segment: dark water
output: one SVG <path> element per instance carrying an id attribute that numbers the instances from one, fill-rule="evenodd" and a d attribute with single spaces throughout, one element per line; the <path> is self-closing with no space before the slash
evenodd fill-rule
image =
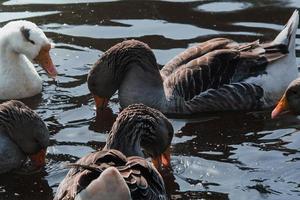
<path id="1" fill-rule="evenodd" d="M 119 110 L 117 95 L 111 100 L 109 106 L 114 114 L 109 109 L 99 119 L 95 119 L 94 103 L 86 85 L 86 77 L 91 66 L 103 52 L 116 43 L 131 38 L 142 40 L 152 47 L 159 63 L 163 65 L 172 57 L 193 44 L 215 37 L 229 37 L 238 41 L 270 40 L 276 36 L 295 8 L 300 8 L 300 0 L 215 1 L 211 0 L 193 1 L 107 1 L 93 0 L 89 1 L 79 0 L 11 0 L 3 3 L 0 7 L 0 20 L 1 26 L 11 20 L 26 19 L 37 23 L 56 44 L 56 48 L 52 50 L 52 56 L 59 72 L 57 81 L 50 80 L 40 68 L 37 68 L 44 80 L 44 89 L 41 95 L 23 101 L 37 111 L 48 124 L 51 131 L 51 146 L 48 150 L 47 165 L 40 173 L 28 176 L 11 174 L 0 175 L 0 199 L 45 200 L 52 199 L 58 185 L 68 171 L 62 167 L 68 162 L 73 162 L 86 154 L 104 146 L 106 134 Z M 300 199 L 300 120 L 295 117 L 284 117 L 277 120 L 270 120 L 270 111 L 247 113 L 230 113 L 198 116 L 190 119 L 171 119 L 176 131 L 172 146 L 172 158 L 173 172 L 163 174 L 169 195 L 173 199 L 210 199 L 217 200 L 230 199 L 234 200 L 279 199 Z M 298 31 L 297 40 L 297 63 L 300 64 L 300 35 Z"/>

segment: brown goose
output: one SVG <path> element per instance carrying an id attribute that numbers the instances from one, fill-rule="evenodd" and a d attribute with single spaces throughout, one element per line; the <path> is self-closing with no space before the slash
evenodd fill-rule
<path id="1" fill-rule="evenodd" d="M 28 156 L 36 167 L 42 167 L 45 163 L 45 155 L 47 147 L 49 144 L 49 132 L 46 125 L 40 117 L 33 111 L 21 102 L 19 101 L 12 100 L 7 102 L 0 104 L 0 173 L 4 173 L 20 167 L 27 159 Z"/>
<path id="2" fill-rule="evenodd" d="M 295 52 L 295 37 L 299 19 L 298 11 L 295 11 L 285 27 L 273 41 L 268 43 L 261 43 L 257 41 L 245 44 L 239 44 L 232 40 L 224 38 L 217 38 L 199 44 L 186 50 L 171 60 L 159 71 L 154 55 L 149 46 L 140 41 L 132 40 L 122 42 L 112 47 L 95 63 L 88 76 L 88 86 L 95 99 L 98 108 L 106 106 L 110 97 L 118 90 L 119 99 L 122 108 L 134 103 L 141 103 L 157 109 L 165 113 L 184 114 L 204 112 L 234 110 L 246 110 L 261 109 L 273 106 L 283 93 L 289 82 L 296 78 L 297 72 Z"/>
<path id="3" fill-rule="evenodd" d="M 166 199 L 166 192 L 162 178 L 154 166 L 142 157 L 148 155 L 157 162 L 155 163 L 169 165 L 169 156 L 168 151 L 173 135 L 173 129 L 171 124 L 163 114 L 156 110 L 140 104 L 136 104 L 128 107 L 119 114 L 109 134 L 106 145 L 103 150 L 92 153 L 82 158 L 71 166 L 73 167 L 59 186 L 54 200 L 112 200 L 141 199 Z"/>
<path id="4" fill-rule="evenodd" d="M 274 118 L 275 118 L 284 113 L 288 113 L 290 112 L 296 115 L 299 115 L 300 113 L 300 78 L 298 78 L 293 81 L 290 84 L 287 88 L 281 99 L 277 105 L 272 112 L 271 117 Z"/>

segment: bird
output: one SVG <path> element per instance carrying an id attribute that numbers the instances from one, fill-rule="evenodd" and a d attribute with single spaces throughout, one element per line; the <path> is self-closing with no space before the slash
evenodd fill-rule
<path id="1" fill-rule="evenodd" d="M 209 112 L 251 110 L 257 110 L 269 108 L 275 105 L 287 86 L 297 75 L 295 48 L 295 37 L 298 25 L 299 17 L 298 11 L 296 9 L 283 29 L 273 41 L 264 43 L 257 41 L 246 43 L 238 43 L 228 38 L 215 38 L 198 44 L 187 49 L 172 59 L 160 70 L 153 52 L 147 44 L 137 40 L 126 40 L 115 45 L 105 52 L 93 66 L 89 72 L 87 81 L 89 90 L 93 96 L 98 109 L 106 107 L 110 98 L 118 89 L 118 97 L 122 108 L 134 103 L 141 103 L 159 110 L 165 114 L 187 114 Z"/>
<path id="2" fill-rule="evenodd" d="M 278 103 L 271 113 L 271 117 L 272 119 L 276 118 L 282 114 L 291 113 L 295 115 L 299 115 L 300 113 L 300 77 L 298 77 L 298 78 L 292 81 L 289 85 Z"/>
<path id="3" fill-rule="evenodd" d="M 47 126 L 39 116 L 39 115 L 32 110 L 23 103 L 19 101 L 15 100 L 11 100 L 0 104 L 0 174 L 5 173 L 21 168 L 26 161 L 28 157 L 30 158 L 32 163 L 34 167 L 40 168 L 45 165 L 45 157 L 47 148 L 49 145 L 49 131 Z"/>
<path id="4" fill-rule="evenodd" d="M 0 29 L 0 100 L 22 99 L 39 94 L 42 90 L 42 80 L 35 68 L 32 62 L 37 63 L 46 71 L 49 76 L 54 78 L 57 74 L 57 71 L 53 63 L 49 53 L 50 50 L 53 45 L 40 28 L 35 24 L 29 21 L 21 20 L 13 21 L 8 23 Z"/>
<path id="5" fill-rule="evenodd" d="M 161 167 L 146 160 L 145 157 L 149 156 L 159 164 L 166 166 L 170 165 L 170 158 L 169 149 L 174 132 L 172 125 L 166 117 L 160 112 L 154 109 L 141 104 L 133 104 L 124 109 L 118 116 L 110 131 L 104 148 L 89 154 L 83 157 L 73 164 L 69 164 L 70 170 L 58 188 L 54 200 L 103 200 L 120 199 L 124 200 L 129 199 L 167 199 L 166 192 L 163 180 L 156 167 Z"/>

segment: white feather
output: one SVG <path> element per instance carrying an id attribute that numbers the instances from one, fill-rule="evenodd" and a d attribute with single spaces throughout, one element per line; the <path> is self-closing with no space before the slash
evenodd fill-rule
<path id="1" fill-rule="evenodd" d="M 299 19 L 299 15 L 297 9 L 293 14 L 284 28 L 273 41 L 274 44 L 289 44 L 289 51 L 288 55 L 268 65 L 266 72 L 268 73 L 255 77 L 251 77 L 244 82 L 252 83 L 261 86 L 264 90 L 265 94 L 264 95 L 264 99 L 268 106 L 273 106 L 279 99 L 291 81 L 298 77 L 298 69 L 296 64 L 295 45 L 295 40 Z"/>
<path id="2" fill-rule="evenodd" d="M 31 62 L 38 54 L 42 46 L 50 43 L 49 41 L 41 29 L 40 29 L 33 23 L 26 21 L 14 21 L 7 24 L 0 29 L 0 100 L 13 99 L 17 99 L 29 97 L 37 94 L 42 91 L 42 81 L 36 70 Z M 25 40 L 20 30 L 23 25 L 25 29 L 30 29 L 30 40 L 34 41 L 35 45 Z"/>
<path id="3" fill-rule="evenodd" d="M 117 169 L 113 167 L 111 167 L 103 171 L 100 176 L 96 179 L 91 182 L 90 184 L 75 197 L 75 200 L 130 200 L 131 198 L 130 191 L 125 181 Z"/>

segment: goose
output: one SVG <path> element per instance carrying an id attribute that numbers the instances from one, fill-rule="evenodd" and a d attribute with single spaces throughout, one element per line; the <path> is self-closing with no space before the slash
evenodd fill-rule
<path id="1" fill-rule="evenodd" d="M 273 110 L 271 114 L 271 118 L 273 119 L 281 115 L 281 114 L 290 113 L 297 115 L 299 115 L 300 113 L 300 77 L 291 82 L 289 86 L 287 88 L 285 92 L 276 106 Z"/>
<path id="2" fill-rule="evenodd" d="M 71 169 L 58 187 L 54 200 L 118 200 L 141 199 L 167 199 L 166 192 L 163 180 L 156 167 L 143 158 L 148 155 L 157 162 L 156 164 L 168 165 L 170 159 L 168 151 L 173 135 L 173 127 L 166 117 L 160 112 L 141 104 L 133 104 L 123 110 L 118 116 L 110 132 L 103 150 L 94 152 L 83 157 L 74 164 L 70 164 Z"/>
<path id="3" fill-rule="evenodd" d="M 28 156 L 31 159 L 32 163 L 35 167 L 41 168 L 45 163 L 45 158 L 46 150 L 49 144 L 49 132 L 46 125 L 40 117 L 36 113 L 21 102 L 16 100 L 11 100 L 0 104 L 0 173 L 4 173 L 20 168 L 26 161 Z"/>
<path id="4" fill-rule="evenodd" d="M 0 100 L 20 99 L 30 97 L 39 94 L 42 90 L 42 80 L 31 62 L 37 62 L 47 73 L 51 77 L 56 77 L 57 72 L 49 54 L 51 47 L 51 43 L 40 28 L 35 24 L 31 22 L 23 20 L 18 21 L 13 21 L 8 23 L 0 29 Z"/>
<path id="5" fill-rule="evenodd" d="M 241 44 L 226 38 L 215 38 L 189 48 L 173 58 L 160 70 L 159 69 L 154 55 L 149 46 L 141 41 L 129 40 L 116 44 L 104 53 L 91 69 L 88 75 L 88 88 L 93 95 L 98 109 L 105 107 L 113 94 L 118 90 L 118 95 L 121 108 L 134 103 L 142 103 L 153 108 L 157 109 L 166 114 L 185 114 L 209 112 L 224 111 L 265 109 L 274 105 L 283 93 L 288 84 L 297 76 L 295 49 L 295 38 L 299 17 L 298 11 L 295 11 L 283 29 L 272 42 L 262 43 L 258 41 Z"/>

